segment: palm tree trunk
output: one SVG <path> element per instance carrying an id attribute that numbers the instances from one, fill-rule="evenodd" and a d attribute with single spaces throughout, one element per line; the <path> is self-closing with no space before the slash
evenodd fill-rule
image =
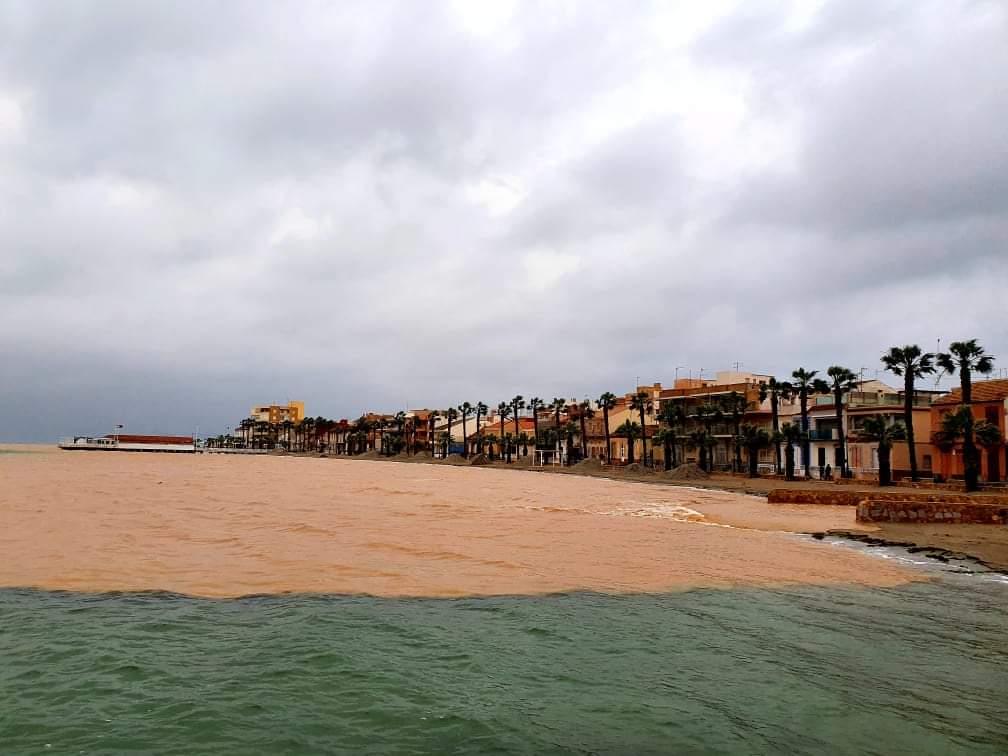
<path id="1" fill-rule="evenodd" d="M 840 474 L 842 478 L 847 478 L 846 463 L 845 435 L 843 431 L 843 426 L 842 391 L 838 389 L 834 392 L 835 410 L 835 417 L 837 425 L 838 455 L 836 467 L 840 470 Z"/>
<path id="2" fill-rule="evenodd" d="M 647 465 L 646 431 L 644 406 L 642 404 L 639 412 L 641 421 L 642 443 L 641 463 Z"/>
<path id="3" fill-rule="evenodd" d="M 917 464 L 913 423 L 914 377 L 913 369 L 908 365 L 905 374 L 904 422 L 911 475 L 911 480 L 915 482 L 919 480 L 919 476 Z"/>
<path id="4" fill-rule="evenodd" d="M 892 485 L 892 480 L 890 462 L 890 448 L 880 444 L 878 449 L 879 465 L 879 486 L 888 486 Z"/>
<path id="5" fill-rule="evenodd" d="M 779 402 L 777 393 L 775 391 L 771 396 L 772 424 L 775 439 L 775 473 L 780 476 L 782 469 L 781 444 L 778 438 L 779 430 Z"/>
<path id="6" fill-rule="evenodd" d="M 664 470 L 668 471 L 672 469 L 671 458 L 672 454 L 671 449 L 671 439 L 665 435 L 663 443 Z"/>
<path id="7" fill-rule="evenodd" d="M 605 439 L 606 446 L 604 455 L 606 463 L 611 463 L 610 455 L 611 456 L 610 432 L 609 421 L 608 408 L 604 406 L 603 411 Z"/>
<path id="8" fill-rule="evenodd" d="M 803 389 L 801 396 L 801 417 L 803 437 L 802 440 L 802 449 L 804 473 L 806 478 L 811 477 L 810 470 L 810 453 L 809 424 L 807 394 Z"/>
<path id="9" fill-rule="evenodd" d="M 581 439 L 581 454 L 583 459 L 586 459 L 588 455 L 587 450 L 586 424 L 583 410 L 580 417 Z"/>
<path id="10" fill-rule="evenodd" d="M 467 430 L 466 416 L 463 412 L 462 418 L 463 432 L 463 451 L 462 456 L 467 459 L 468 455 Z"/>

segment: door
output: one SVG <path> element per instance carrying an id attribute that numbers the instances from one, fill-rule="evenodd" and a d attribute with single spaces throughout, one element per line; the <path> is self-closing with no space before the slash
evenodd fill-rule
<path id="1" fill-rule="evenodd" d="M 988 453 L 988 469 L 987 482 L 1000 482 L 1000 448 L 990 449 Z"/>

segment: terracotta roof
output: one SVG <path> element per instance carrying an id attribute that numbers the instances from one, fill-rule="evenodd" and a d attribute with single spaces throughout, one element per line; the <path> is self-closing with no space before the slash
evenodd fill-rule
<path id="1" fill-rule="evenodd" d="M 999 379 L 995 380 L 979 381 L 972 384 L 972 402 L 1000 402 L 1008 397 L 1008 379 Z M 960 404 L 962 400 L 961 388 L 956 388 L 947 395 L 934 401 L 932 405 L 948 405 Z"/>

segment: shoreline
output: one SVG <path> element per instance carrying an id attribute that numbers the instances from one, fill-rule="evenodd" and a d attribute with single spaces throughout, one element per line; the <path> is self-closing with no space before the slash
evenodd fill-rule
<path id="1" fill-rule="evenodd" d="M 939 561 L 954 559 L 974 562 L 991 571 L 1008 575 L 1008 526 L 959 524 L 955 525 L 887 523 L 857 523 L 854 519 L 855 508 L 850 506 L 852 522 L 849 528 L 812 531 L 792 531 L 815 537 L 825 535 L 863 541 L 867 537 L 877 541 L 879 545 L 902 547 Z M 776 489 L 825 491 L 838 489 L 853 492 L 872 492 L 893 490 L 870 485 L 824 483 L 817 481 L 785 481 L 720 474 L 714 474 L 705 479 L 679 480 L 664 478 L 660 472 L 638 473 L 619 470 L 569 467 L 539 467 L 517 463 L 508 464 L 497 461 L 482 465 L 437 460 L 424 456 L 321 456 L 317 454 L 294 453 L 273 455 L 302 458 L 333 459 L 411 464 L 425 464 L 437 467 L 460 467 L 520 471 L 598 478 L 609 480 L 740 494 L 765 499 L 770 491 Z M 816 508 L 824 505 L 806 504 L 797 506 Z"/>

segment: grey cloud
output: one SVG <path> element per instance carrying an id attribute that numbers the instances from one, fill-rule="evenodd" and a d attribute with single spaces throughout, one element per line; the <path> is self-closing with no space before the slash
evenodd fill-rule
<path id="1" fill-rule="evenodd" d="M 50 439 L 62 433 L 99 431 L 118 418 L 137 431 L 224 430 L 258 401 L 303 398 L 312 414 L 353 417 L 364 411 L 526 395 L 579 396 L 628 390 L 635 378 L 670 381 L 678 364 L 713 371 L 739 359 L 754 370 L 788 372 L 797 365 L 871 364 L 889 343 L 978 336 L 996 356 L 1008 350 L 998 294 L 1008 282 L 1005 191 L 1005 12 L 996 3 L 828 3 L 801 26 L 774 4 L 744 3 L 685 43 L 664 41 L 658 6 L 520 4 L 496 30 L 472 33 L 450 4 L 410 3 L 170 4 L 7 2 L 0 10 L 0 278 L 2 439 Z M 785 133 L 780 159 L 725 169 L 704 139 L 710 130 L 744 163 L 756 132 Z"/>

